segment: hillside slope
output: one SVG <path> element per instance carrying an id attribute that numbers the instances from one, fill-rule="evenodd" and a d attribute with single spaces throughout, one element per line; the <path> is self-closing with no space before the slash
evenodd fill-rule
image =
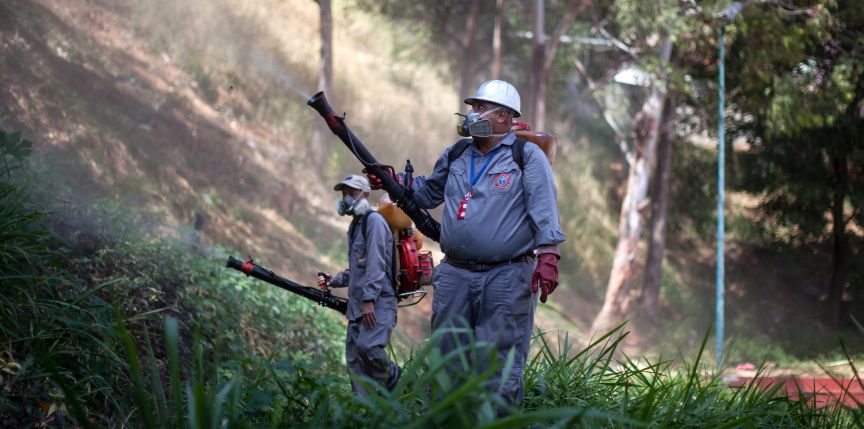
<path id="1" fill-rule="evenodd" d="M 317 28 L 317 6 L 312 2 L 290 1 L 202 2 L 123 2 L 75 0 L 67 2 L 17 0 L 0 4 L 0 127 L 21 131 L 36 143 L 48 181 L 84 205 L 109 198 L 131 213 L 146 212 L 162 233 L 199 239 L 206 245 L 219 244 L 252 256 L 287 276 L 309 284 L 319 269 L 336 270 L 343 266 L 347 219 L 336 216 L 330 183 L 358 166 L 333 136 L 325 137 L 326 166 L 313 163 L 312 135 L 322 119 L 304 103 L 317 78 Z M 451 114 L 458 102 L 454 92 L 433 69 L 420 69 L 408 61 L 392 58 L 382 65 L 377 55 L 394 51 L 392 30 L 381 34 L 374 18 L 338 7 L 336 38 L 336 93 L 327 95 L 336 108 L 349 109 L 349 124 L 384 161 L 412 158 L 419 171 L 428 171 L 452 133 Z M 409 338 L 419 339 L 426 328 L 431 299 L 399 320 Z M 419 108 L 431 112 L 430 119 L 408 129 L 401 125 L 406 111 Z"/>
<path id="2" fill-rule="evenodd" d="M 58 178 L 76 189 L 127 201 L 132 208 L 164 213 L 167 226 L 192 226 L 209 241 L 268 258 L 271 264 L 291 275 L 308 274 L 310 264 L 322 263 L 333 269 L 342 251 L 333 244 L 341 239 L 345 219 L 337 219 L 332 210 L 329 182 L 343 174 L 343 164 L 309 165 L 309 140 L 320 118 L 305 106 L 305 95 L 286 85 L 310 80 L 315 64 L 311 39 L 315 29 L 305 23 L 316 17 L 316 6 L 298 2 L 286 5 L 278 17 L 291 28 L 276 35 L 266 29 L 211 58 L 180 44 L 154 50 L 162 30 L 147 28 L 149 16 L 132 2 L 110 6 L 78 0 L 69 2 L 19 1 L 0 5 L 0 34 L 3 42 L 0 60 L 4 84 L 0 90 L 3 125 L 23 132 L 39 143 L 37 150 L 46 155 Z M 360 131 L 400 107 L 355 102 L 371 95 L 364 91 L 403 91 L 398 83 L 348 87 L 352 96 L 329 95 L 334 104 L 352 106 L 351 120 Z M 250 54 L 263 58 L 239 68 L 222 54 L 255 44 L 256 39 L 284 37 L 288 31 L 295 46 L 282 46 L 271 53 L 260 47 Z M 297 52 L 300 45 L 313 60 L 299 65 L 281 52 Z M 256 16 L 234 15 L 234 26 L 256 24 Z M 337 161 L 345 156 L 333 137 L 328 144 Z M 277 76 L 260 63 L 266 61 L 281 70 Z M 220 4 L 212 2 L 203 11 L 219 12 Z M 247 2 L 246 6 L 259 12 L 263 2 Z M 355 38 L 350 38 L 357 47 L 370 41 Z M 359 67 L 351 67 L 358 79 L 363 77 Z M 432 161 L 414 162 L 427 169 Z M 367 63 L 361 70 L 367 72 L 376 66 Z M 284 89 L 283 94 L 272 94 L 274 88 Z"/>

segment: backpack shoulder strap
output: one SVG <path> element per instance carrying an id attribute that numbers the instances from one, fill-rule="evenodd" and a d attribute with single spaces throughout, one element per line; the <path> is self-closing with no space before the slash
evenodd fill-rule
<path id="1" fill-rule="evenodd" d="M 377 211 L 373 210 L 371 210 L 366 213 L 363 216 L 361 220 L 362 224 L 362 234 L 365 241 L 367 238 L 367 230 L 368 220 L 369 216 L 373 213 L 377 213 Z"/>
<path id="2" fill-rule="evenodd" d="M 470 139 L 463 139 L 455 143 L 452 148 L 448 154 L 448 161 L 447 165 L 449 169 L 450 164 L 461 156 L 471 143 L 473 141 Z"/>
<path id="3" fill-rule="evenodd" d="M 526 141 L 517 139 L 511 147 L 513 161 L 519 166 L 520 171 L 524 171 L 524 155 L 525 151 Z"/>

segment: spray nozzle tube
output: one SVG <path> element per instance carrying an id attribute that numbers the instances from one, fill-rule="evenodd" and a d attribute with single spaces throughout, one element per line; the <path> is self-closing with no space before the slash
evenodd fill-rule
<path id="1" fill-rule="evenodd" d="M 330 129 L 346 146 L 368 171 L 381 179 L 383 187 L 395 203 L 412 219 L 419 230 L 432 240 L 439 241 L 440 237 L 440 224 L 432 218 L 428 211 L 418 205 L 412 198 L 408 189 L 395 181 L 391 171 L 387 171 L 368 150 L 359 139 L 344 122 L 344 115 L 340 117 L 335 115 L 322 90 L 308 99 L 307 104 L 318 112 L 324 119 Z"/>

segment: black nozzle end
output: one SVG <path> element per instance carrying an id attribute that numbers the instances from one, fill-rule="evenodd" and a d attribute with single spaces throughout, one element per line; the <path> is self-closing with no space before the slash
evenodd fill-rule
<path id="1" fill-rule="evenodd" d="M 226 262 L 226 267 L 230 268 L 237 269 L 239 270 L 243 262 L 237 259 L 232 256 L 229 256 Z"/>
<path id="2" fill-rule="evenodd" d="M 327 100 L 323 91 L 320 91 L 308 99 L 307 104 L 317 111 L 321 115 L 325 117 L 325 118 L 332 113 L 332 109 L 329 104 Z"/>
<path id="3" fill-rule="evenodd" d="M 322 103 L 322 101 L 324 105 L 328 105 L 323 91 L 319 91 L 308 99 L 307 101 L 307 105 L 314 107 L 318 104 Z"/>
<path id="4" fill-rule="evenodd" d="M 319 91 L 308 99 L 306 104 L 311 106 L 316 103 L 317 103 L 319 99 L 324 98 L 324 93 L 323 91 Z"/>

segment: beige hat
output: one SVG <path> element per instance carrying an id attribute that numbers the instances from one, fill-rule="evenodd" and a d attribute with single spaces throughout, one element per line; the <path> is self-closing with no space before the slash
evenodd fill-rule
<path id="1" fill-rule="evenodd" d="M 368 179 L 365 177 L 358 175 L 349 175 L 344 177 L 342 181 L 335 185 L 333 189 L 336 191 L 341 191 L 343 188 L 348 187 L 359 190 L 363 191 L 370 192 L 371 190 Z"/>

